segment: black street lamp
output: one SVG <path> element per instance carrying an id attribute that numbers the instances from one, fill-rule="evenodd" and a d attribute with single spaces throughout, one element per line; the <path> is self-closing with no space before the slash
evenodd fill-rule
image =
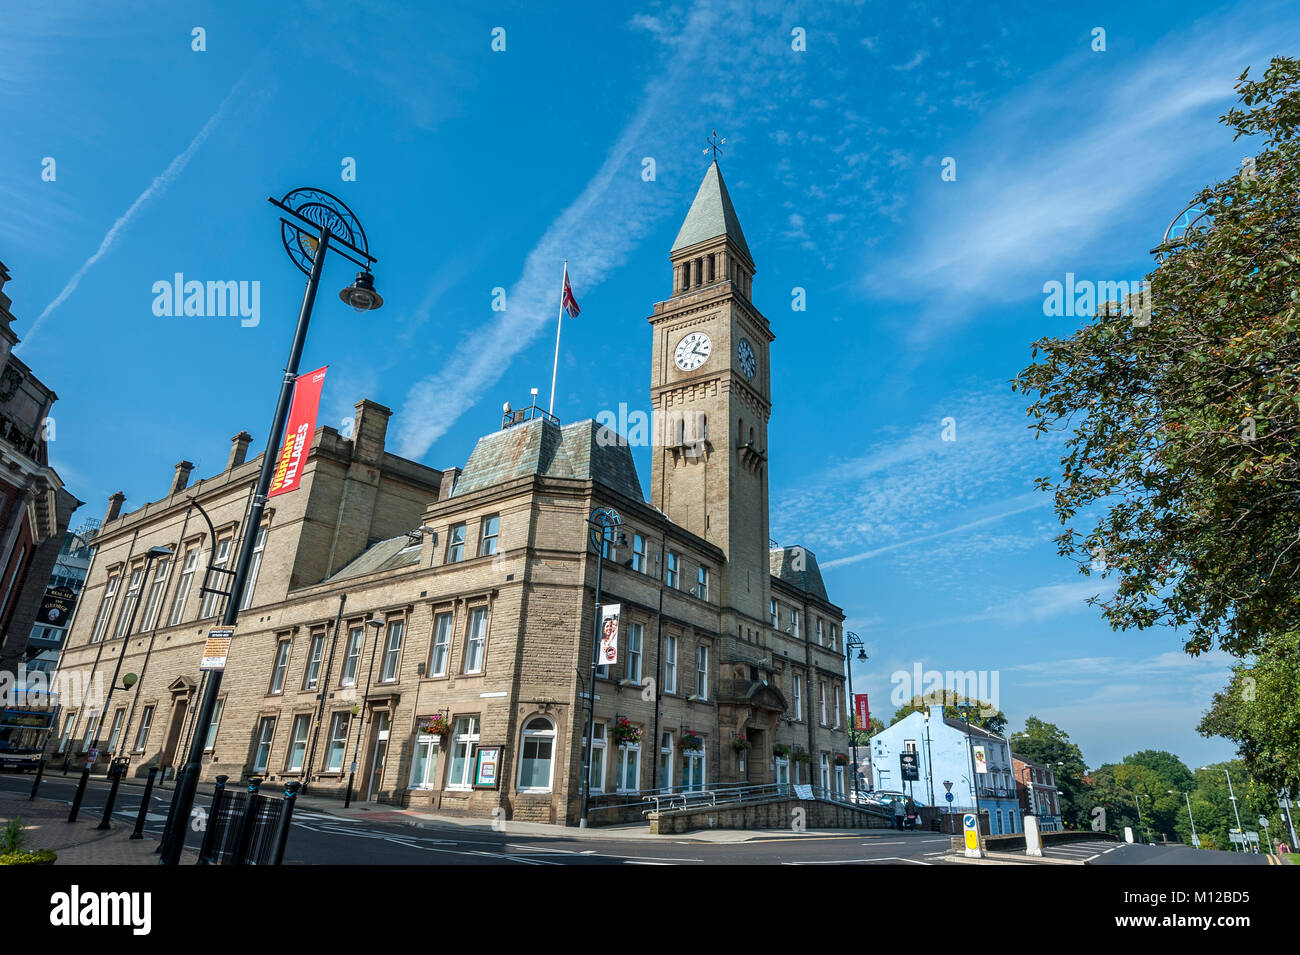
<path id="1" fill-rule="evenodd" d="M 301 188 L 287 193 L 282 200 L 267 199 L 281 211 L 282 241 L 287 254 L 308 279 L 267 442 L 222 620 L 222 627 L 233 627 L 236 623 L 279 452 L 310 319 L 327 251 L 333 251 L 362 269 L 354 284 L 341 292 L 341 298 L 359 312 L 380 308 L 383 299 L 375 292 L 369 268 L 376 260 L 369 254 L 366 233 L 351 210 L 336 197 L 321 189 Z M 201 770 L 204 742 L 213 717 L 223 672 L 215 669 L 210 674 L 197 717 L 187 761 L 177 782 L 169 830 L 165 834 L 161 864 L 178 864 Z"/>
<path id="2" fill-rule="evenodd" d="M 613 508 L 601 508 L 594 509 L 588 521 L 590 528 L 590 540 L 596 549 L 597 569 L 596 575 L 591 676 L 588 688 L 588 705 L 587 726 L 580 785 L 582 795 L 579 828 L 586 828 L 588 824 L 588 810 L 590 795 L 590 766 L 594 727 L 594 708 L 601 628 L 602 577 L 605 549 L 607 544 L 615 546 L 621 542 L 611 532 L 623 523 L 620 516 Z"/>
<path id="3" fill-rule="evenodd" d="M 859 789 L 859 766 L 856 750 L 856 733 L 852 728 L 856 719 L 856 700 L 853 692 L 852 675 L 852 666 L 853 658 L 850 651 L 857 649 L 857 659 L 864 662 L 869 659 L 865 651 L 865 644 L 855 632 L 845 631 L 845 639 L 846 664 L 851 712 L 850 723 L 850 739 L 853 767 L 853 801 L 856 802 Z M 865 728 L 859 727 L 857 731 L 861 731 Z M 869 726 L 864 729 L 869 733 Z"/>
<path id="4" fill-rule="evenodd" d="M 122 639 L 122 644 L 112 679 L 97 721 L 93 740 L 90 749 L 96 757 L 88 760 L 88 764 L 93 764 L 96 760 L 100 741 L 100 736 L 113 694 L 116 689 L 121 670 L 142 597 L 146 597 L 146 589 L 149 583 L 149 568 L 154 559 L 172 557 L 173 552 L 170 548 L 158 546 L 150 548 L 147 552 L 140 580 L 140 587 L 132 604 L 131 612 Z M 130 684 L 123 686 L 122 690 L 129 690 L 134 680 Z"/>

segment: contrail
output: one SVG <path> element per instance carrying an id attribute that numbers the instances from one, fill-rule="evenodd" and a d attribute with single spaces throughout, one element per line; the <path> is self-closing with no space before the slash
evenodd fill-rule
<path id="1" fill-rule="evenodd" d="M 42 311 L 24 338 L 23 344 L 30 344 L 47 317 L 59 306 L 71 296 L 88 270 L 109 252 L 121 234 L 147 202 L 164 191 L 175 180 L 223 117 L 228 106 L 243 84 L 242 79 L 231 91 L 183 152 L 176 156 L 163 172 L 156 176 L 150 184 L 114 223 L 104 236 L 97 250 L 85 261 L 60 292 Z"/>
<path id="2" fill-rule="evenodd" d="M 580 295 L 598 285 L 657 220 L 671 208 L 665 193 L 626 174 L 627 162 L 655 127 L 660 142 L 678 132 L 671 128 L 664 133 L 663 105 L 673 102 L 682 81 L 691 77 L 692 61 L 704 51 L 719 12 L 705 0 L 694 8 L 679 34 L 683 38 L 667 68 L 648 86 L 646 100 L 610 148 L 601 166 L 579 196 L 551 224 L 525 259 L 523 272 L 508 293 L 508 311 L 467 337 L 440 370 L 409 387 L 400 416 L 397 450 L 404 457 L 419 459 L 504 373 L 510 363 L 554 319 L 559 293 L 561 260 L 567 256 L 572 283 Z"/>
<path id="3" fill-rule="evenodd" d="M 961 532 L 986 524 L 991 523 L 1031 510 L 1045 506 L 1049 502 L 1045 502 L 1032 504 L 1003 513 L 987 517 L 945 530 L 833 560 L 820 565 L 824 570 L 865 560 L 893 550 Z"/>

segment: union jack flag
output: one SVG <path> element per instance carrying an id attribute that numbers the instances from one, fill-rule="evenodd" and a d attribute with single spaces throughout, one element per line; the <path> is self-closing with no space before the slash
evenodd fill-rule
<path id="1" fill-rule="evenodd" d="M 568 277 L 566 264 L 564 275 L 562 301 L 562 308 L 572 317 L 578 317 L 580 310 L 573 293 Z"/>

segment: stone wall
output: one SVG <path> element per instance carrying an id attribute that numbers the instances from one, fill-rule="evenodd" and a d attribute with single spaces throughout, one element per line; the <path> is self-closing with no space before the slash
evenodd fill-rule
<path id="1" fill-rule="evenodd" d="M 810 829 L 837 828 L 891 828 L 892 822 L 887 816 L 855 807 L 822 801 L 787 798 L 776 798 L 751 803 L 669 810 L 649 814 L 650 832 L 663 835 L 684 833 L 704 829 L 725 829 L 740 830 L 789 828 L 796 821 L 795 809 L 803 809 L 802 825 Z"/>

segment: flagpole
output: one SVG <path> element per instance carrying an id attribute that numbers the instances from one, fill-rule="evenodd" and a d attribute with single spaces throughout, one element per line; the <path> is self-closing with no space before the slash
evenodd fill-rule
<path id="1" fill-rule="evenodd" d="M 550 398 L 548 409 L 548 414 L 553 415 L 553 411 L 558 363 L 558 359 L 564 307 L 564 290 L 567 279 L 567 259 L 565 259 L 561 286 L 560 305 L 557 317 L 557 331 Z"/>

